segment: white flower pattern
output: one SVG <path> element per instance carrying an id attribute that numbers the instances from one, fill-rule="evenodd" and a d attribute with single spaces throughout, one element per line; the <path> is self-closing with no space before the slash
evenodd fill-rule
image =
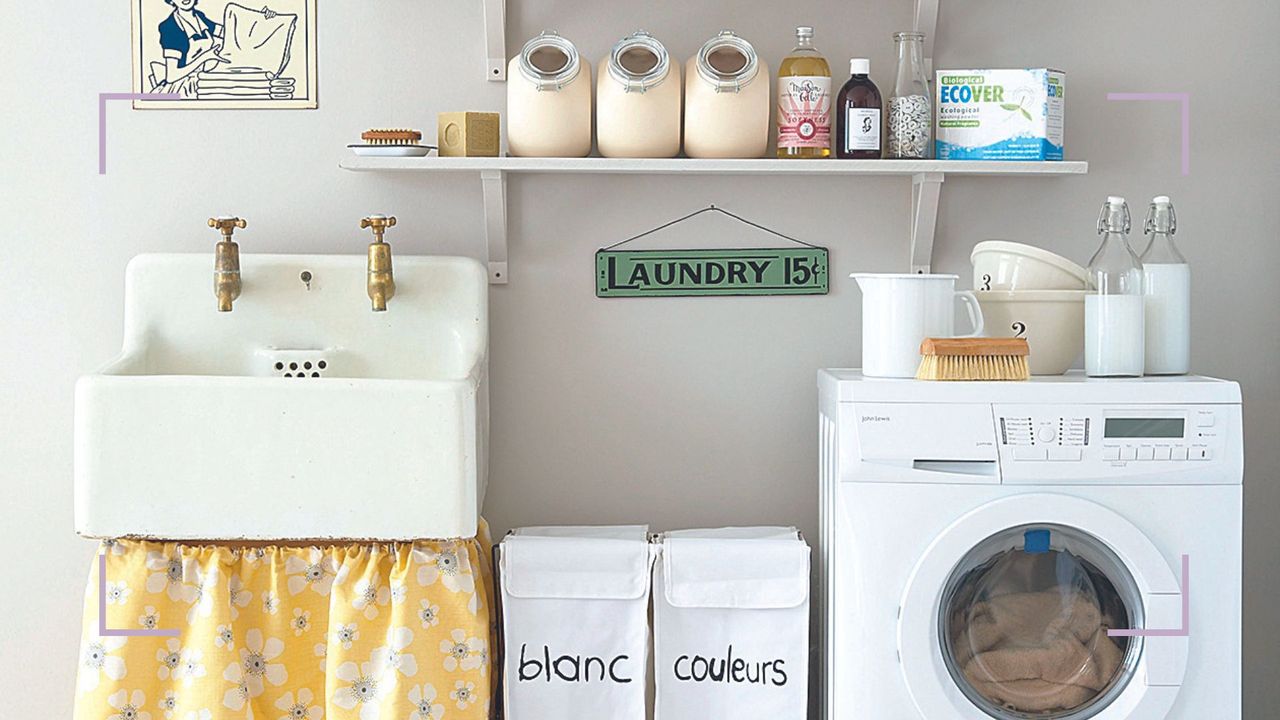
<path id="1" fill-rule="evenodd" d="M 435 702 L 437 698 L 437 692 L 434 686 L 428 683 L 413 687 L 409 690 L 407 697 L 413 707 L 413 712 L 408 720 L 442 720 L 445 710 L 443 704 Z"/>
<path id="2" fill-rule="evenodd" d="M 323 717 L 324 709 L 318 705 L 314 705 L 314 696 L 311 690 L 307 688 L 301 688 L 295 693 L 287 692 L 275 702 L 275 707 L 285 712 L 278 720 L 319 720 Z"/>
<path id="3" fill-rule="evenodd" d="M 108 697 L 108 704 L 117 711 L 106 720 L 151 720 L 151 713 L 142 709 L 145 705 L 145 695 L 143 691 L 134 689 L 132 692 L 122 689 Z"/>
<path id="4" fill-rule="evenodd" d="M 351 605 L 358 610 L 362 610 L 365 618 L 371 620 L 377 618 L 379 611 L 379 606 L 386 606 L 390 600 L 390 590 L 388 586 L 380 584 L 380 575 L 375 572 L 370 577 L 361 579 L 354 587 L 354 594 Z"/>
<path id="5" fill-rule="evenodd" d="M 188 601 L 189 588 L 183 582 L 185 575 L 184 562 L 180 555 L 167 555 L 163 553 L 154 551 L 147 554 L 146 567 L 154 572 L 147 577 L 145 588 L 148 593 L 156 593 L 165 592 L 171 601 Z"/>
<path id="6" fill-rule="evenodd" d="M 155 607 L 151 605 L 144 606 L 143 614 L 138 619 L 139 625 L 144 629 L 152 630 L 157 628 L 159 624 L 159 614 Z"/>
<path id="7" fill-rule="evenodd" d="M 191 573 L 195 580 L 194 584 L 186 586 L 186 601 L 192 605 L 187 613 L 187 624 L 192 624 L 197 616 L 208 617 L 212 614 L 214 608 L 218 578 L 218 568 L 214 565 L 206 569 L 195 565 L 191 569 Z"/>
<path id="8" fill-rule="evenodd" d="M 264 680 L 274 686 L 281 686 L 287 679 L 287 670 L 283 664 L 270 662 L 282 654 L 285 648 L 284 643 L 276 638 L 265 638 L 261 630 L 254 627 L 246 633 L 244 646 L 239 650 L 240 660 L 227 666 L 223 674 L 224 679 L 237 685 L 224 693 L 224 706 L 234 710 L 240 710 L 248 700 L 262 695 L 265 690 Z"/>
<path id="9" fill-rule="evenodd" d="M 234 649 L 235 645 L 233 629 L 228 625 L 219 625 L 216 629 L 214 639 L 215 645 L 220 648 L 224 648 L 229 651 Z"/>
<path id="10" fill-rule="evenodd" d="M 285 562 L 285 571 L 288 575 L 287 586 L 291 595 L 297 595 L 308 587 L 318 594 L 327 597 L 330 593 L 338 571 L 335 560 L 319 548 L 309 548 L 307 559 L 291 555 Z"/>
<path id="11" fill-rule="evenodd" d="M 182 650 L 178 666 L 174 673 L 174 677 L 183 681 L 184 686 L 189 687 L 196 680 L 205 676 L 207 672 L 201 661 L 203 657 L 203 652 L 196 648 L 187 648 Z"/>
<path id="12" fill-rule="evenodd" d="M 407 677 L 413 677 L 417 672 L 417 664 L 415 656 L 404 651 L 412 644 L 414 634 L 408 627 L 397 627 L 388 631 L 386 639 L 386 645 L 376 648 L 373 653 L 385 667 L 398 672 Z"/>
<path id="13" fill-rule="evenodd" d="M 178 701 L 178 697 L 175 692 L 171 690 L 167 690 L 158 704 L 163 713 L 166 720 L 171 720 L 175 717 Z"/>
<path id="14" fill-rule="evenodd" d="M 300 636 L 309 630 L 311 626 L 310 621 L 311 616 L 310 611 L 295 607 L 293 611 L 293 618 L 290 624 L 294 631 L 295 636 Z"/>
<path id="15" fill-rule="evenodd" d="M 179 640 L 175 638 L 169 638 L 163 647 L 156 650 L 156 660 L 160 663 L 157 672 L 157 677 L 162 680 L 169 679 L 172 674 L 176 679 L 176 673 L 180 663 L 182 649 Z"/>
<path id="16" fill-rule="evenodd" d="M 455 682 L 455 689 L 450 692 L 450 698 L 454 700 L 459 710 L 465 710 L 476 698 L 475 688 L 475 683 L 467 681 L 459 680 Z"/>
<path id="17" fill-rule="evenodd" d="M 104 587 L 109 627 L 132 627 L 150 631 L 176 626 L 174 638 L 163 632 L 137 638 L 86 635 L 82 648 L 75 716 L 87 720 L 328 720 L 480 720 L 489 704 L 489 638 L 494 629 L 478 611 L 488 594 L 485 557 L 476 541 L 423 541 L 345 546 L 301 547 L 286 544 L 247 549 L 127 540 L 102 544 L 111 573 Z M 93 581 L 86 596 L 86 630 L 98 618 L 98 585 Z"/>
<path id="18" fill-rule="evenodd" d="M 397 675 L 389 671 L 375 653 L 369 660 L 358 665 L 351 661 L 344 662 L 336 670 L 336 677 L 345 684 L 339 685 L 331 699 L 334 704 L 343 709 L 350 711 L 358 708 L 358 716 L 360 720 L 378 720 L 381 710 L 381 702 L 394 691 Z"/>
<path id="19" fill-rule="evenodd" d="M 105 586 L 105 597 L 107 604 L 125 605 L 128 597 L 131 591 L 125 582 L 121 581 L 117 582 L 108 581 Z"/>
<path id="20" fill-rule="evenodd" d="M 440 608 L 438 604 L 433 604 L 428 600 L 422 600 L 420 603 L 420 609 L 418 615 L 419 621 L 424 629 L 438 626 L 440 621 L 439 618 Z"/>
<path id="21" fill-rule="evenodd" d="M 334 633 L 335 639 L 343 648 L 349 650 L 352 646 L 353 642 L 359 639 L 359 633 L 358 626 L 354 623 L 341 625 L 340 624 Z"/>
<path id="22" fill-rule="evenodd" d="M 87 643 L 82 652 L 82 664 L 79 674 L 79 687 L 82 692 L 88 692 L 97 688 L 103 675 L 114 681 L 122 679 L 127 671 L 126 662 L 121 656 L 111 654 L 125 646 L 127 638 L 110 636 L 94 638 Z"/>
<path id="23" fill-rule="evenodd" d="M 251 602 L 253 593 L 245 588 L 243 578 L 239 575 L 235 575 L 230 578 L 228 582 L 228 590 L 230 610 L 230 616 L 233 621 L 239 617 L 240 609 L 245 607 Z"/>

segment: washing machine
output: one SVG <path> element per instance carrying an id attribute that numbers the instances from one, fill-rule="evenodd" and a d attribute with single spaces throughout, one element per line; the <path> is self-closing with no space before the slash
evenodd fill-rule
<path id="1" fill-rule="evenodd" d="M 819 373 L 822 527 L 819 552 L 823 570 L 824 711 L 829 720 L 1238 720 L 1241 716 L 1241 593 L 1243 452 L 1240 390 L 1236 383 L 1200 377 L 1093 380 L 1076 374 L 1018 382 L 926 382 L 867 378 L 853 370 L 828 370 Z"/>

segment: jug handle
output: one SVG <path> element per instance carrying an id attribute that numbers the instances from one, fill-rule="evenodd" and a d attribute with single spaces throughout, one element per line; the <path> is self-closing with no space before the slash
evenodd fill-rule
<path id="1" fill-rule="evenodd" d="M 979 337 L 983 335 L 985 327 L 982 311 L 975 294 L 971 291 L 967 290 L 956 291 L 956 296 L 964 302 L 973 328 L 973 332 L 969 334 L 954 336 L 963 338 L 972 337 Z"/>

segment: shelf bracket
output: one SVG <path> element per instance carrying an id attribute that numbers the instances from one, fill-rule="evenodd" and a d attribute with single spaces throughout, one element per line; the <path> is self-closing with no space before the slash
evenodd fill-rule
<path id="1" fill-rule="evenodd" d="M 487 63 L 486 70 L 486 79 L 492 82 L 502 82 L 506 80 L 507 61 L 505 39 L 506 31 L 505 4 L 506 0 L 482 0 L 485 31 L 485 42 Z"/>
<path id="2" fill-rule="evenodd" d="M 938 13 L 938 7 L 940 0 L 916 0 L 913 26 L 915 30 L 925 34 L 924 43 L 924 60 L 926 77 L 931 85 L 934 81 L 933 74 L 933 62 Z"/>
<path id="3" fill-rule="evenodd" d="M 925 172 L 912 175 L 912 211 L 910 235 L 911 244 L 910 259 L 912 273 L 930 273 L 934 243 L 940 190 L 945 174 L 936 172 Z"/>
<path id="4" fill-rule="evenodd" d="M 490 284 L 508 284 L 508 238 L 506 192 L 506 172 L 499 170 L 482 170 L 480 174 L 483 193 L 488 272 Z"/>

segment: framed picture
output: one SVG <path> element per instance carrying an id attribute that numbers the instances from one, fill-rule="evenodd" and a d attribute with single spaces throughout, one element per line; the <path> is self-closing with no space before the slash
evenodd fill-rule
<path id="1" fill-rule="evenodd" d="M 173 98 L 134 100 L 134 108 L 193 109 L 315 109 L 317 105 L 316 0 L 255 0 L 246 4 L 229 0 L 132 0 L 133 82 L 135 94 L 177 95 Z"/>

